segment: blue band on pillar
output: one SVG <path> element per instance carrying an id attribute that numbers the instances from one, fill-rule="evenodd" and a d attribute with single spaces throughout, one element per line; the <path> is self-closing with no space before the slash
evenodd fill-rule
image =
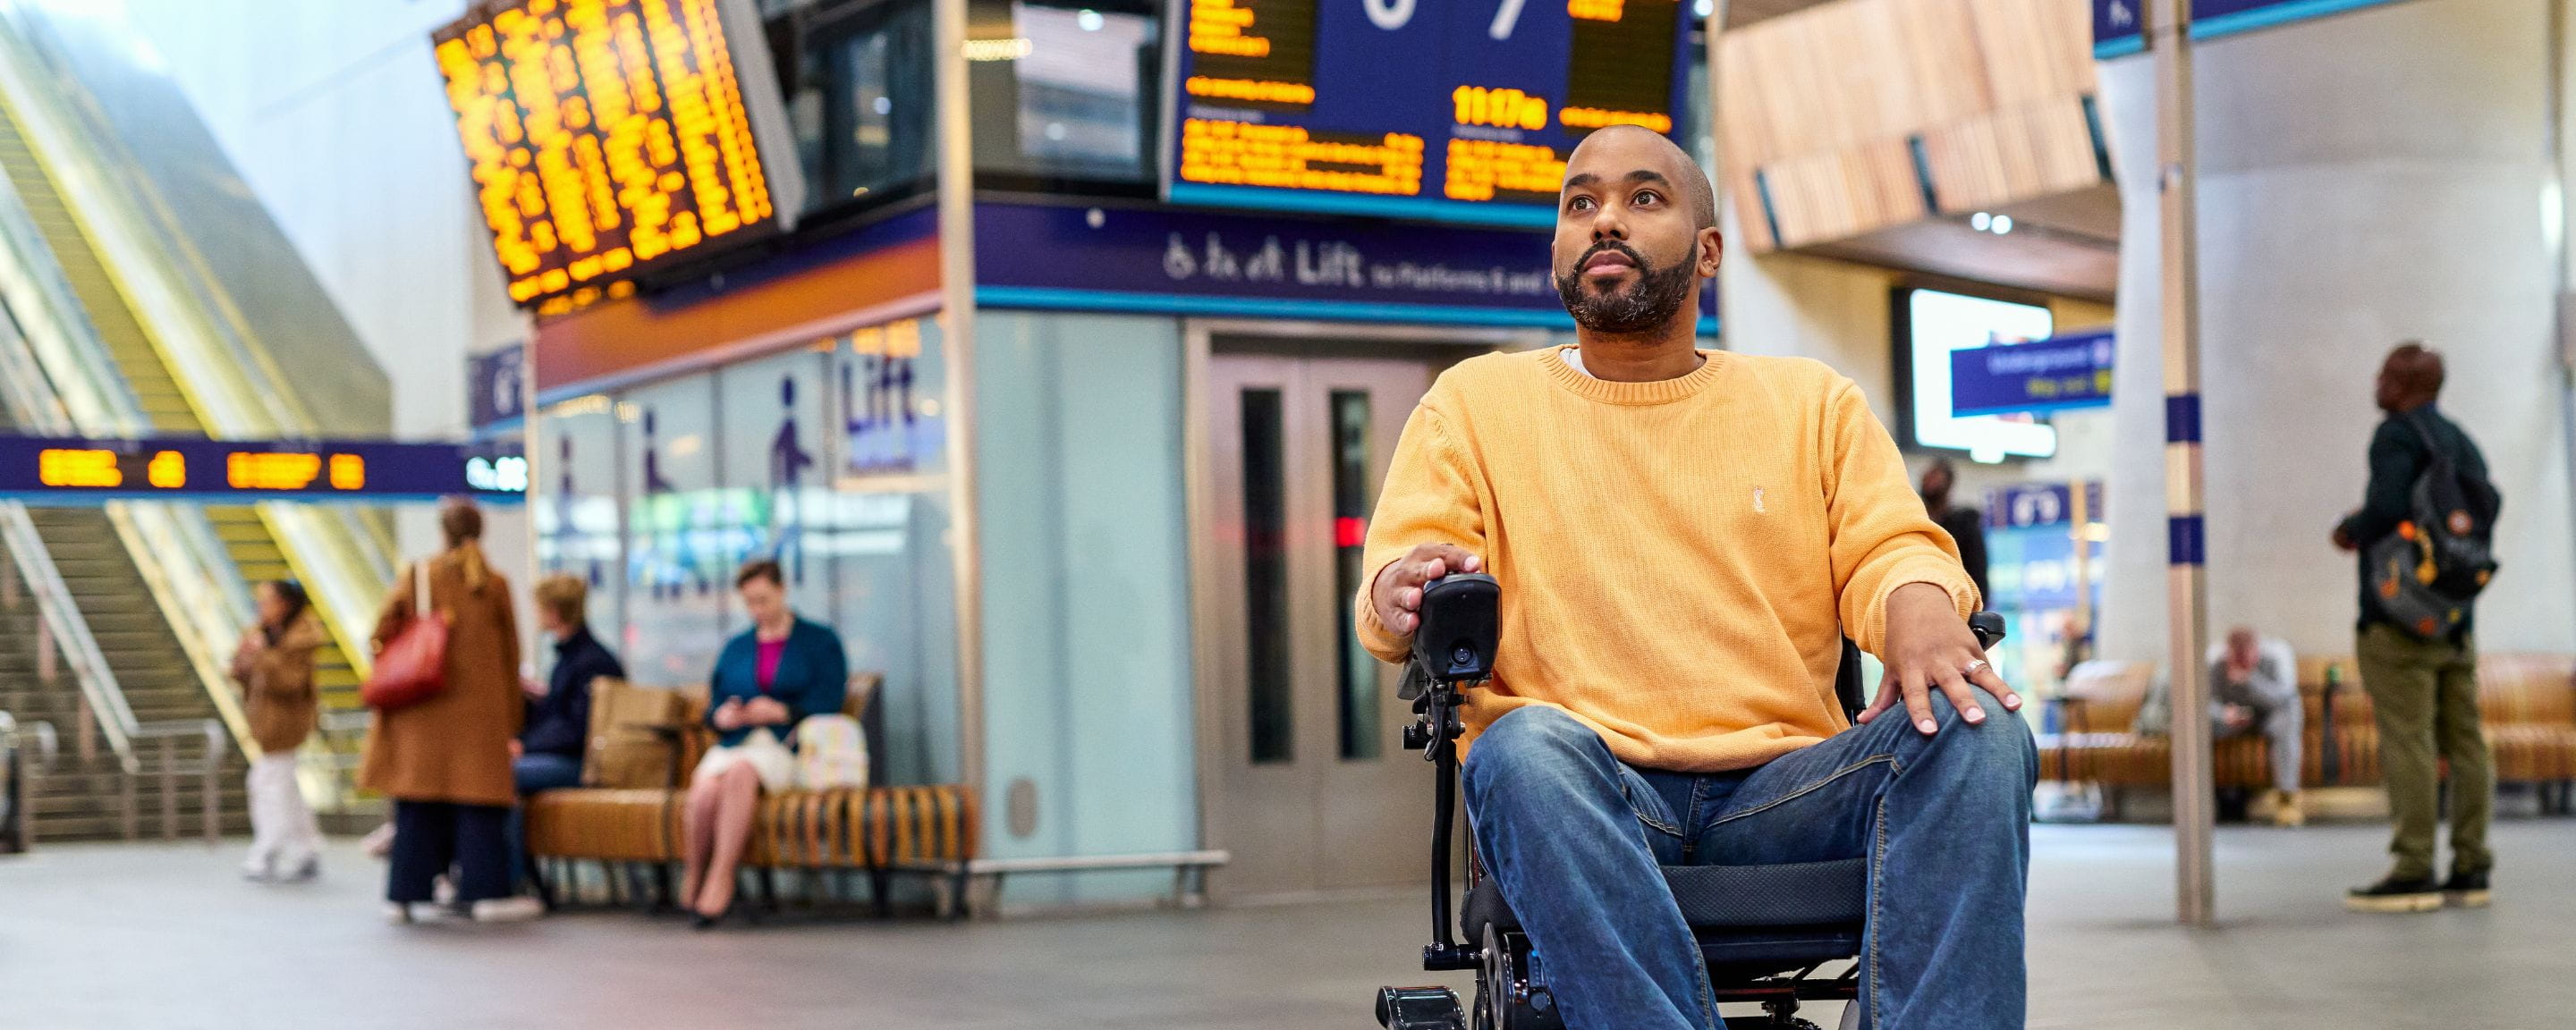
<path id="1" fill-rule="evenodd" d="M 2197 443 L 2201 441 L 2201 399 L 2199 394 L 2168 394 L 2165 403 L 2165 430 L 2167 443 Z"/>
<path id="2" fill-rule="evenodd" d="M 2205 546 L 2204 517 L 2199 514 L 2170 516 L 2168 520 L 2169 540 L 2169 565 L 2177 567 L 2197 567 L 2205 564 Z"/>

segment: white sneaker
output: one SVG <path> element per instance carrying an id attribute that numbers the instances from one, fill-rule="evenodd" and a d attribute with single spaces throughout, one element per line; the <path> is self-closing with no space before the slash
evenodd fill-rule
<path id="1" fill-rule="evenodd" d="M 389 923 L 400 925 L 433 924 L 453 921 L 459 918 L 458 912 L 450 906 L 434 902 L 421 902 L 406 904 L 388 902 L 383 905 L 383 914 Z"/>
<path id="2" fill-rule="evenodd" d="M 478 923 L 503 923 L 532 921 L 545 915 L 544 905 L 534 897 L 516 896 L 504 898 L 485 899 L 474 902 L 471 908 L 472 919 Z"/>

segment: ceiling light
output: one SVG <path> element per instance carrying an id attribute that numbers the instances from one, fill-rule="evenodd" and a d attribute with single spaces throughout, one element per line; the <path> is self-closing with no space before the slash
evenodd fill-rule
<path id="1" fill-rule="evenodd" d="M 1996 215 L 1992 220 L 1992 232 L 1998 235 L 2009 234 L 2013 229 L 2013 221 L 2008 215 Z"/>
<path id="2" fill-rule="evenodd" d="M 1992 216 L 1985 212 L 1977 212 L 1970 217 L 1969 223 L 1975 231 L 1987 231 L 1991 225 Z"/>

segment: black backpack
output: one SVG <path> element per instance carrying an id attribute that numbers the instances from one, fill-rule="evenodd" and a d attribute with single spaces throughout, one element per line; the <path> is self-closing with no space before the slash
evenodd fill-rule
<path id="1" fill-rule="evenodd" d="M 2383 612 L 2400 628 L 2425 641 L 2446 638 L 2466 617 L 2470 603 L 2487 586 L 2498 566 L 2492 555 L 2492 531 L 2502 498 L 2489 480 L 2459 468 L 2419 418 L 2404 419 L 2423 441 L 2431 460 L 2412 486 L 2407 516 L 2390 535 L 2369 548 L 2370 588 Z"/>

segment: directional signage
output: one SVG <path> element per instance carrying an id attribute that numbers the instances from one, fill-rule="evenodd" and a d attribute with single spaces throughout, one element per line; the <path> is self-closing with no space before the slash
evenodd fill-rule
<path id="1" fill-rule="evenodd" d="M 2260 29 L 2386 3 L 2393 0 L 2192 0 L 2192 38 L 2200 40 Z M 2144 50 L 2142 27 L 2151 0 L 2092 0 L 2096 59 L 2108 59 Z"/>
<path id="2" fill-rule="evenodd" d="M 2113 331 L 2104 329 L 2027 343 L 1999 344 L 1953 351 L 1949 355 L 1951 369 L 1952 411 L 1959 416 L 2039 412 L 2106 406 L 2110 403 L 2115 349 Z"/>

